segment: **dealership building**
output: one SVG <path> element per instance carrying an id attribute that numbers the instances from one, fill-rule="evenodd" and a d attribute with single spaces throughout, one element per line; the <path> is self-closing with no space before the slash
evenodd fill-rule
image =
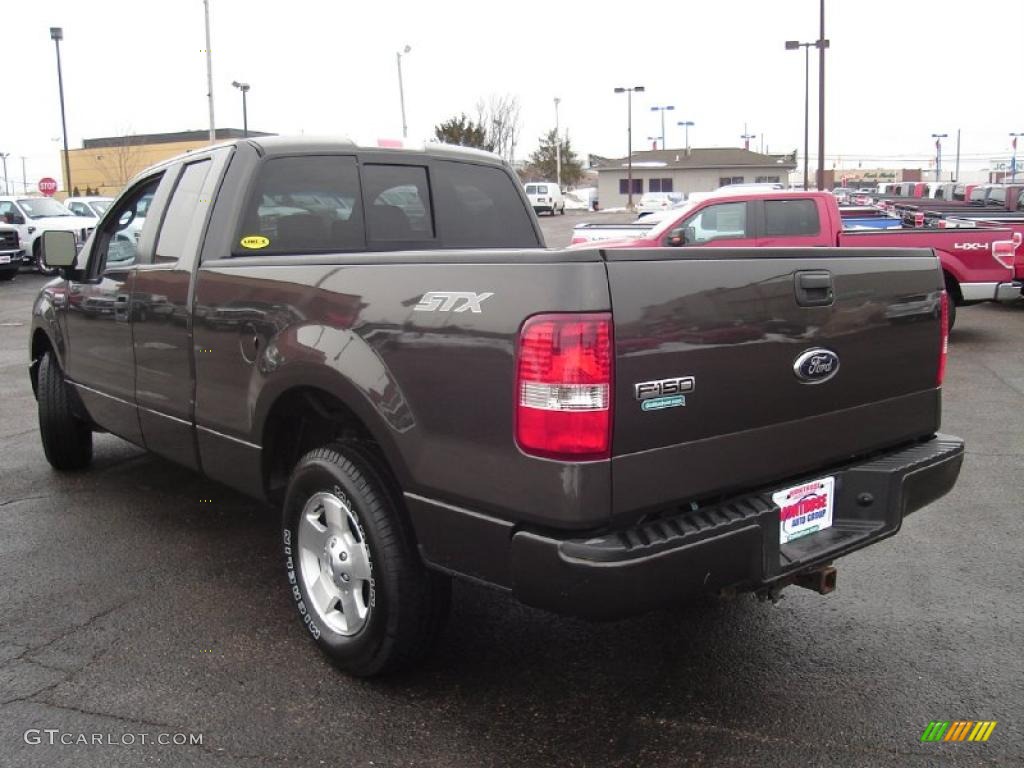
<path id="1" fill-rule="evenodd" d="M 670 149 L 633 152 L 632 158 L 632 182 L 634 202 L 645 192 L 670 192 L 687 194 L 714 190 L 727 184 L 778 182 L 788 185 L 789 175 L 797 166 L 796 153 L 783 155 L 763 154 L 740 148 L 706 148 Z M 598 174 L 598 199 L 602 209 L 627 206 L 629 187 L 627 158 L 610 159 L 591 157 L 591 169 Z"/>
<path id="2" fill-rule="evenodd" d="M 98 195 L 116 196 L 130 179 L 145 168 L 180 154 L 208 147 L 210 142 L 208 129 L 154 134 L 119 136 L 85 139 L 82 148 L 69 150 L 68 155 L 72 187 L 71 194 L 86 194 L 87 189 Z M 215 130 L 216 142 L 242 138 L 245 134 L 241 129 L 223 128 Z M 248 136 L 266 136 L 271 134 L 249 130 Z"/>

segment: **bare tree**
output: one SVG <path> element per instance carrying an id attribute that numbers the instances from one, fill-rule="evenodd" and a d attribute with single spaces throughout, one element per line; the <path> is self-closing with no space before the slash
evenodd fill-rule
<path id="1" fill-rule="evenodd" d="M 518 142 L 522 123 L 521 108 L 518 97 L 510 95 L 492 95 L 485 102 L 482 98 L 477 104 L 477 123 L 485 128 L 487 135 L 487 143 L 493 147 L 493 151 L 510 163 L 514 162 L 516 146 Z"/>
<path id="2" fill-rule="evenodd" d="M 132 177 L 143 168 L 140 147 L 135 141 L 135 137 L 126 132 L 121 136 L 110 146 L 99 148 L 97 157 L 98 163 L 103 171 L 105 177 L 103 186 L 123 188 Z"/>

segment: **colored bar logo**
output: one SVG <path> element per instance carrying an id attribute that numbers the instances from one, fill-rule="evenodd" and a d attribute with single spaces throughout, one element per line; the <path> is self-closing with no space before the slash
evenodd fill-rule
<path id="1" fill-rule="evenodd" d="M 930 721 L 920 738 L 920 742 L 960 742 L 964 741 L 979 742 L 988 741 L 998 721 Z"/>

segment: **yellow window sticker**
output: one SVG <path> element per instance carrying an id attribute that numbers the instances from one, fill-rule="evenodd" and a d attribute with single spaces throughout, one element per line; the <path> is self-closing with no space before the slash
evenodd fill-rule
<path id="1" fill-rule="evenodd" d="M 261 249 L 266 247 L 270 244 L 270 240 L 267 237 L 258 235 L 252 235 L 241 238 L 240 244 L 243 248 L 250 249 Z"/>

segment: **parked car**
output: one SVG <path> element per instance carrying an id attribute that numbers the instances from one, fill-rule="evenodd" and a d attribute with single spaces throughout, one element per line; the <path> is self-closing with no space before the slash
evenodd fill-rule
<path id="1" fill-rule="evenodd" d="M 642 225 L 612 225 L 598 230 L 602 248 L 647 248 L 673 246 L 735 247 L 821 247 L 930 248 L 940 257 L 946 288 L 950 295 L 950 326 L 955 322 L 956 308 L 985 301 L 1010 302 L 1020 300 L 1024 281 L 1024 249 L 1019 249 L 1020 240 L 1010 228 L 941 229 L 846 229 L 834 196 L 828 192 L 762 192 L 710 198 L 680 210 L 676 216 L 664 220 L 644 232 Z M 576 247 L 587 247 L 595 229 L 576 227 L 571 241 Z"/>
<path id="2" fill-rule="evenodd" d="M 565 201 L 561 191 L 557 184 L 550 182 L 543 183 L 529 183 L 525 185 L 525 191 L 535 213 L 549 212 L 553 217 L 558 213 L 565 214 Z"/>
<path id="3" fill-rule="evenodd" d="M 680 193 L 647 192 L 641 196 L 637 209 L 638 214 L 642 217 L 647 214 L 663 211 L 682 205 L 685 201 L 685 197 Z"/>
<path id="4" fill-rule="evenodd" d="M 64 201 L 64 205 L 73 213 L 79 216 L 96 219 L 100 218 L 113 201 L 114 198 L 93 196 L 86 197 L 69 197 Z"/>
<path id="5" fill-rule="evenodd" d="M 771 598 L 792 583 L 825 593 L 835 588 L 834 560 L 899 532 L 904 517 L 950 491 L 964 457 L 962 440 L 938 434 L 946 350 L 942 272 L 932 251 L 883 249 L 549 250 L 512 167 L 490 153 L 443 146 L 383 151 L 346 142 L 262 137 L 194 151 L 146 170 L 128 185 L 80 255 L 69 232 L 46 232 L 44 260 L 64 272 L 41 290 L 32 314 L 29 369 L 45 456 L 57 470 L 81 470 L 91 462 L 93 430 L 111 433 L 281 508 L 282 581 L 310 638 L 340 667 L 360 676 L 414 664 L 439 636 L 448 609 L 451 574 L 491 585 L 539 608 L 594 618 L 625 617 L 710 592 L 752 590 Z M 352 200 L 357 215 L 320 222 L 312 211 L 279 217 L 272 232 L 260 230 L 263 194 L 301 208 L 301 194 Z M 110 245 L 147 195 L 152 201 L 133 260 L 110 263 Z M 423 237 L 387 192 L 413 189 L 432 229 Z"/>
<path id="6" fill-rule="evenodd" d="M 79 244 L 83 243 L 95 225 L 95 219 L 77 216 L 56 200 L 39 196 L 0 196 L 0 223 L 11 225 L 17 229 L 21 251 L 20 258 L 22 264 L 29 264 L 40 270 L 39 237 L 45 232 L 53 229 L 73 232 Z"/>

